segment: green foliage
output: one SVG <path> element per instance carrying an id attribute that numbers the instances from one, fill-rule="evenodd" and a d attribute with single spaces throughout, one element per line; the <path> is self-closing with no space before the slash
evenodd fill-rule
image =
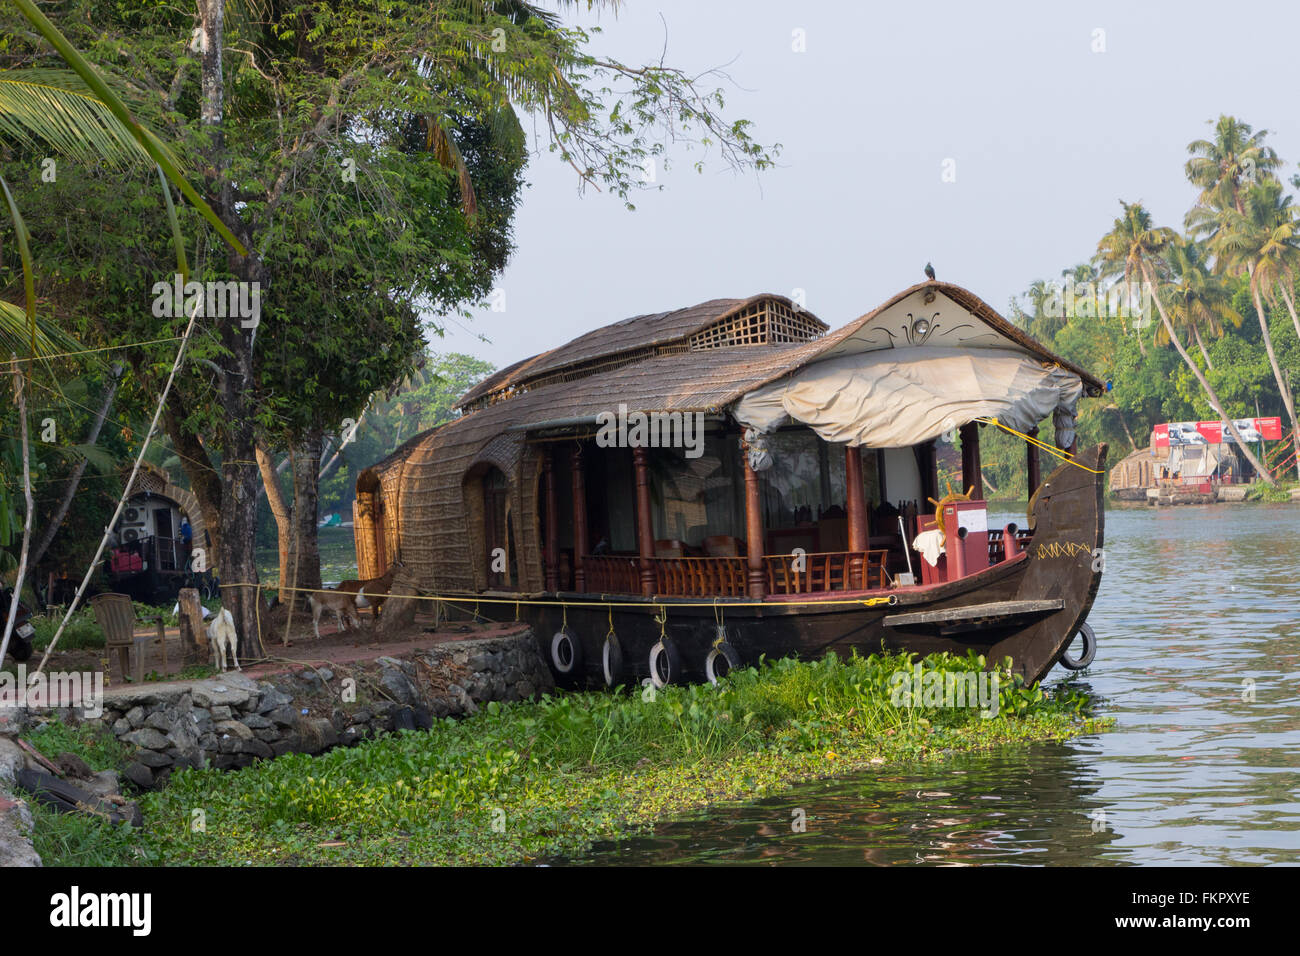
<path id="1" fill-rule="evenodd" d="M 432 353 L 421 368 L 407 378 L 401 387 L 385 396 L 378 396 L 366 412 L 364 421 L 357 427 L 353 440 L 341 452 L 342 464 L 321 481 L 319 492 L 321 513 L 338 512 L 349 515 L 358 476 L 362 470 L 385 457 L 401 444 L 421 432 L 450 420 L 455 414 L 454 401 L 495 370 L 491 363 L 460 353 Z M 266 522 L 269 541 L 274 541 L 269 515 Z"/>
<path id="2" fill-rule="evenodd" d="M 59 640 L 59 649 L 64 651 L 84 649 L 99 649 L 105 646 L 104 634 L 95 620 L 93 610 L 87 606 L 81 606 L 73 615 Z M 56 607 L 46 614 L 34 614 L 30 620 L 35 630 L 32 646 L 42 650 L 49 645 L 63 617 L 63 612 Z"/>
<path id="3" fill-rule="evenodd" d="M 46 756 L 52 759 L 65 752 L 71 753 L 81 758 L 95 771 L 119 769 L 130 755 L 132 748 L 118 741 L 105 726 L 86 723 L 73 727 L 56 719 L 45 722 L 21 735 Z"/>
<path id="4" fill-rule="evenodd" d="M 136 846 L 137 836 L 128 825 L 113 826 L 95 817 L 79 814 L 64 814 L 33 801 L 30 805 L 34 824 L 32 843 L 44 866 L 81 868 L 131 865 L 139 860 L 139 852 Z"/>
<path id="5" fill-rule="evenodd" d="M 108 852 L 120 863 L 358 863 L 515 862 L 577 848 L 684 809 L 731 797 L 749 796 L 802 779 L 887 761 L 900 762 L 1007 741 L 1073 735 L 1086 726 L 1087 699 L 1074 687 L 1026 687 L 1000 668 L 999 716 L 983 720 L 974 708 L 900 707 L 890 696 L 897 676 L 908 677 L 915 662 L 910 656 L 829 657 L 814 664 L 785 660 L 735 672 L 720 685 L 669 686 L 648 699 L 641 690 L 554 695 L 536 703 L 489 703 L 471 718 L 438 721 L 429 732 L 404 732 L 316 757 L 290 755 L 234 773 L 188 770 L 175 774 L 166 790 L 144 796 L 146 829 L 134 846 L 95 841 L 79 832 L 73 846 L 77 859 Z M 981 658 L 942 655 L 922 662 L 927 672 L 958 675 L 983 673 Z M 204 807 L 207 832 L 190 830 L 190 810 Z"/>

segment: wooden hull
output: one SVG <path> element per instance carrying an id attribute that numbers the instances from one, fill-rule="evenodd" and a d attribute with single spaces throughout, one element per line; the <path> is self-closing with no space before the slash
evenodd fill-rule
<path id="1" fill-rule="evenodd" d="M 837 592 L 823 596 L 828 600 L 770 598 L 758 606 L 746 606 L 744 599 L 648 598 L 570 593 L 544 594 L 541 599 L 565 604 L 514 604 L 476 603 L 472 595 L 451 605 L 452 616 L 507 621 L 522 619 L 534 628 L 544 659 L 551 660 L 551 637 L 565 624 L 582 645 L 579 673 L 569 684 L 603 685 L 602 648 L 611 627 L 617 636 L 624 663 L 619 682 L 633 683 L 649 676 L 650 651 L 664 633 L 679 651 L 685 681 L 705 680 L 705 660 L 718 635 L 719 621 L 744 664 L 790 656 L 814 660 L 828 652 L 869 654 L 880 650 L 964 654 L 971 649 L 995 662 L 1010 656 L 1014 670 L 1031 683 L 1043 679 L 1072 641 L 1091 609 L 1101 578 L 1104 517 L 1102 476 L 1065 463 L 1048 477 L 1031 503 L 1034 535 L 1023 553 L 957 581 L 887 591 Z M 1096 472 L 1104 472 L 1105 444 L 1082 451 L 1075 460 Z M 831 602 L 893 595 L 897 603 L 870 607 Z M 607 608 L 605 600 L 623 605 Z"/>

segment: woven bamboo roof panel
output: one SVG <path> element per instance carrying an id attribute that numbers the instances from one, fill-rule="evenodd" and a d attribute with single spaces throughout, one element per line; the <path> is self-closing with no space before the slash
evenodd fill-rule
<path id="1" fill-rule="evenodd" d="M 560 347 L 511 365 L 478 384 L 458 400 L 458 408 L 476 407 L 486 401 L 510 396 L 517 390 L 597 375 L 628 364 L 687 351 L 715 348 L 809 341 L 827 332 L 827 325 L 783 296 L 765 293 L 744 299 L 716 299 L 681 309 L 635 316 L 591 331 Z"/>

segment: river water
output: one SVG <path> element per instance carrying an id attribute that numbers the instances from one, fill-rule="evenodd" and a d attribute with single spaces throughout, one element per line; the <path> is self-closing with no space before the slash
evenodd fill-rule
<path id="1" fill-rule="evenodd" d="M 692 863 L 943 864 L 1264 864 L 1300 862 L 1300 573 L 1296 559 L 1300 506 L 1245 504 L 1109 510 L 1106 519 L 1106 568 L 1090 621 L 1098 635 L 1098 656 L 1080 682 L 1098 697 L 1098 713 L 1116 718 L 1113 730 L 1060 743 L 1018 745 L 991 753 L 958 757 L 908 772 L 871 772 L 803 785 L 777 797 L 717 808 L 662 825 L 651 835 L 597 845 L 573 863 L 624 864 Z M 806 816 L 806 831 L 794 833 L 795 810 Z"/>

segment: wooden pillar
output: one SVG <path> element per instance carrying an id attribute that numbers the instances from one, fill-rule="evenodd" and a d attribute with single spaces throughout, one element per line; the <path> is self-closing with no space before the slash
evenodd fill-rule
<path id="1" fill-rule="evenodd" d="M 914 447 L 915 455 L 921 480 L 921 504 L 931 498 L 939 498 L 936 442 L 933 440 Z"/>
<path id="2" fill-rule="evenodd" d="M 845 446 L 845 465 L 847 492 L 846 496 L 848 535 L 848 548 L 850 552 L 866 552 L 868 545 L 867 509 L 863 481 L 860 447 Z M 854 557 L 850 561 L 848 586 L 852 588 L 863 588 L 863 557 Z"/>
<path id="3" fill-rule="evenodd" d="M 877 478 L 881 503 L 882 506 L 890 502 L 886 481 L 886 462 L 884 449 L 876 449 L 875 453 L 877 457 Z"/>
<path id="4" fill-rule="evenodd" d="M 1027 443 L 1026 449 L 1028 485 L 1028 492 L 1031 498 L 1041 483 L 1041 473 L 1038 447 L 1032 443 Z M 1036 438 L 1039 430 L 1035 427 L 1028 431 L 1029 436 Z"/>
<path id="5" fill-rule="evenodd" d="M 962 449 L 962 491 L 973 487 L 972 496 L 973 500 L 982 500 L 984 496 L 980 460 L 978 424 L 973 421 L 961 427 L 960 434 Z"/>
<path id="6" fill-rule="evenodd" d="M 763 529 L 759 477 L 749 464 L 746 446 L 742 442 L 742 466 L 745 484 L 745 506 L 747 553 L 747 576 L 749 597 L 754 600 L 763 600 L 766 595 L 766 577 L 764 569 L 764 556 Z"/>
<path id="7" fill-rule="evenodd" d="M 636 490 L 636 525 L 639 556 L 641 588 L 643 595 L 650 596 L 654 594 L 656 577 L 653 564 L 654 548 L 647 450 L 643 447 L 636 447 L 632 449 L 635 474 Z"/>
<path id="8" fill-rule="evenodd" d="M 585 573 L 583 561 L 588 548 L 587 510 L 585 492 L 585 480 L 581 445 L 575 445 L 571 455 L 574 543 L 574 591 L 585 592 Z"/>
<path id="9" fill-rule="evenodd" d="M 552 592 L 557 591 L 559 586 L 558 535 L 558 499 L 555 474 L 553 445 L 543 455 L 543 472 L 545 484 L 545 590 Z"/>

